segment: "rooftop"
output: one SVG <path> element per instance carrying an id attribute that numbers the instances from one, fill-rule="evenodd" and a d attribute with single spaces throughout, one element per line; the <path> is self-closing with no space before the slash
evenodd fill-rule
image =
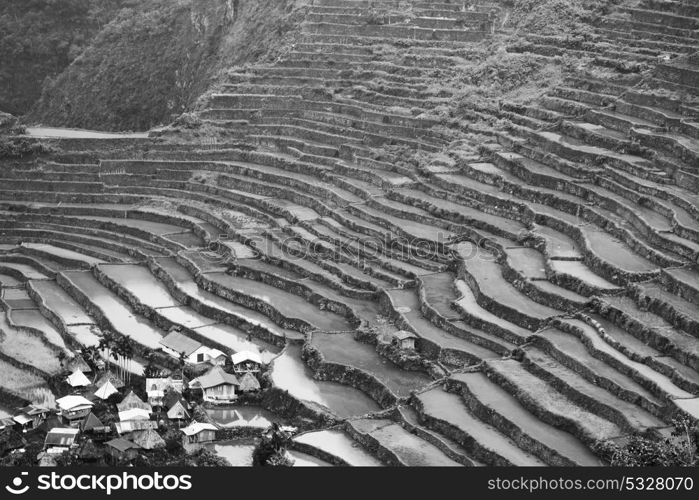
<path id="1" fill-rule="evenodd" d="M 225 384 L 239 386 L 239 381 L 235 375 L 225 372 L 222 367 L 216 366 L 205 374 L 192 381 L 192 385 L 199 386 L 204 389 L 214 387 Z"/>
<path id="2" fill-rule="evenodd" d="M 187 357 L 202 346 L 201 343 L 188 337 L 182 333 L 177 331 L 172 331 L 159 342 L 164 347 L 179 353 L 185 352 L 184 353 Z"/>
<path id="3" fill-rule="evenodd" d="M 214 431 L 218 429 L 215 425 L 208 423 L 201 423 L 194 421 L 190 425 L 186 427 L 181 429 L 181 432 L 188 436 L 195 435 L 205 430 L 212 430 Z"/>
<path id="4" fill-rule="evenodd" d="M 113 448 L 121 452 L 126 451 L 130 449 L 140 449 L 141 447 L 137 444 L 125 439 L 121 438 L 116 438 L 105 443 L 106 446 Z"/>
<path id="5" fill-rule="evenodd" d="M 86 408 L 91 408 L 94 404 L 88 400 L 84 397 L 79 395 L 69 395 L 63 397 L 56 400 L 58 407 L 62 410 L 69 411 L 73 411 Z"/>
<path id="6" fill-rule="evenodd" d="M 260 364 L 262 364 L 262 360 L 260 354 L 256 352 L 253 352 L 245 350 L 236 353 L 231 356 L 232 364 L 236 365 L 243 362 L 250 361 Z"/>

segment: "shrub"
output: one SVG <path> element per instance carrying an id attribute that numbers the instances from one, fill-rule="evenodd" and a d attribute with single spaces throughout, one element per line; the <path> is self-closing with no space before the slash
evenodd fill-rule
<path id="1" fill-rule="evenodd" d="M 0 136 L 0 159 L 5 158 L 23 158 L 28 156 L 48 154 L 54 151 L 54 148 L 36 139 L 28 137 L 20 137 Z"/>
<path id="2" fill-rule="evenodd" d="M 592 31 L 591 21 L 598 15 L 609 10 L 610 6 L 619 0 L 516 0 L 512 11 L 510 25 L 523 31 L 544 35 L 572 35 L 588 33 Z"/>
<path id="3" fill-rule="evenodd" d="M 610 442 L 603 442 L 596 447 L 596 451 L 612 466 L 639 467 L 654 466 L 668 467 L 675 466 L 699 466 L 699 426 L 684 416 L 673 420 L 673 430 L 670 437 L 661 439 L 640 435 L 632 435 L 627 442 L 622 445 Z"/>

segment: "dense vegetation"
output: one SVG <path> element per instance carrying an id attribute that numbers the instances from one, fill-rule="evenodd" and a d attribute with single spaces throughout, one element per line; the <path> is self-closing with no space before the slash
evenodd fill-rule
<path id="1" fill-rule="evenodd" d="M 85 49 L 95 35 L 114 15 L 121 8 L 139 0 L 2 0 L 0 11 L 0 110 L 16 114 L 26 113 L 40 95 L 45 80 L 56 77 Z"/>
<path id="2" fill-rule="evenodd" d="M 687 417 L 673 420 L 673 429 L 670 436 L 660 439 L 639 435 L 632 435 L 628 441 L 622 445 L 611 443 L 604 443 L 599 446 L 598 450 L 612 466 L 639 467 L 659 466 L 663 467 L 680 466 L 699 466 L 699 427 Z"/>
<path id="3" fill-rule="evenodd" d="M 584 34 L 590 32 L 597 16 L 609 12 L 614 5 L 619 4 L 621 0 L 513 0 L 513 9 L 509 21 L 510 26 L 522 31 L 544 35 L 559 35 L 572 36 Z"/>
<path id="4" fill-rule="evenodd" d="M 52 125 L 111 130 L 144 130 L 161 123 L 167 123 L 193 105 L 199 96 L 211 86 L 216 75 L 224 68 L 236 63 L 251 61 L 269 53 L 270 48 L 283 46 L 285 33 L 295 26 L 286 19 L 294 6 L 292 1 L 266 0 L 258 2 L 244 2 L 221 0 L 198 2 L 194 0 L 148 0 L 122 10 L 94 39 L 92 44 L 57 78 L 45 86 L 41 99 L 27 120 Z"/>

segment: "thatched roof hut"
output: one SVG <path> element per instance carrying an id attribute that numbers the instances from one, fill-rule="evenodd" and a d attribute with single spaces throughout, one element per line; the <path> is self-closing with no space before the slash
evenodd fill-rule
<path id="1" fill-rule="evenodd" d="M 95 382 L 95 386 L 101 387 L 108 381 L 117 389 L 122 389 L 125 385 L 123 380 L 110 371 L 108 371 L 100 377 L 98 381 Z"/>
<path id="2" fill-rule="evenodd" d="M 121 412 L 128 411 L 126 410 L 140 409 L 144 410 L 148 412 L 152 412 L 152 406 L 144 401 L 140 398 L 131 390 L 127 395 L 121 402 L 117 404 L 118 411 Z"/>
<path id="3" fill-rule="evenodd" d="M 251 372 L 247 372 L 240 378 L 240 383 L 239 390 L 242 392 L 250 392 L 259 390 L 261 387 L 259 382 L 255 376 Z"/>
<path id="4" fill-rule="evenodd" d="M 131 441 L 146 450 L 150 450 L 164 448 L 166 444 L 163 438 L 153 429 L 142 430 L 133 432 L 130 437 Z"/>

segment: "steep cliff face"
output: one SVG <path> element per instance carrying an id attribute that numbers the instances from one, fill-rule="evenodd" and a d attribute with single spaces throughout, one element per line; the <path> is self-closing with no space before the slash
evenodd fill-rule
<path id="1" fill-rule="evenodd" d="M 0 110 L 18 115 L 27 112 L 40 96 L 42 87 L 46 78 L 54 78 L 64 70 L 87 46 L 104 25 L 108 23 L 121 8 L 136 3 L 140 0 L 1 0 L 0 5 Z"/>
<path id="2" fill-rule="evenodd" d="M 57 78 L 43 90 L 42 96 L 25 121 L 58 126 L 80 127 L 106 130 L 143 130 L 169 121 L 193 105 L 197 99 L 226 67 L 272 56 L 284 46 L 303 16 L 303 1 L 295 0 L 176 0 L 149 0 L 133 8 L 125 9 L 96 36 L 92 44 Z"/>

